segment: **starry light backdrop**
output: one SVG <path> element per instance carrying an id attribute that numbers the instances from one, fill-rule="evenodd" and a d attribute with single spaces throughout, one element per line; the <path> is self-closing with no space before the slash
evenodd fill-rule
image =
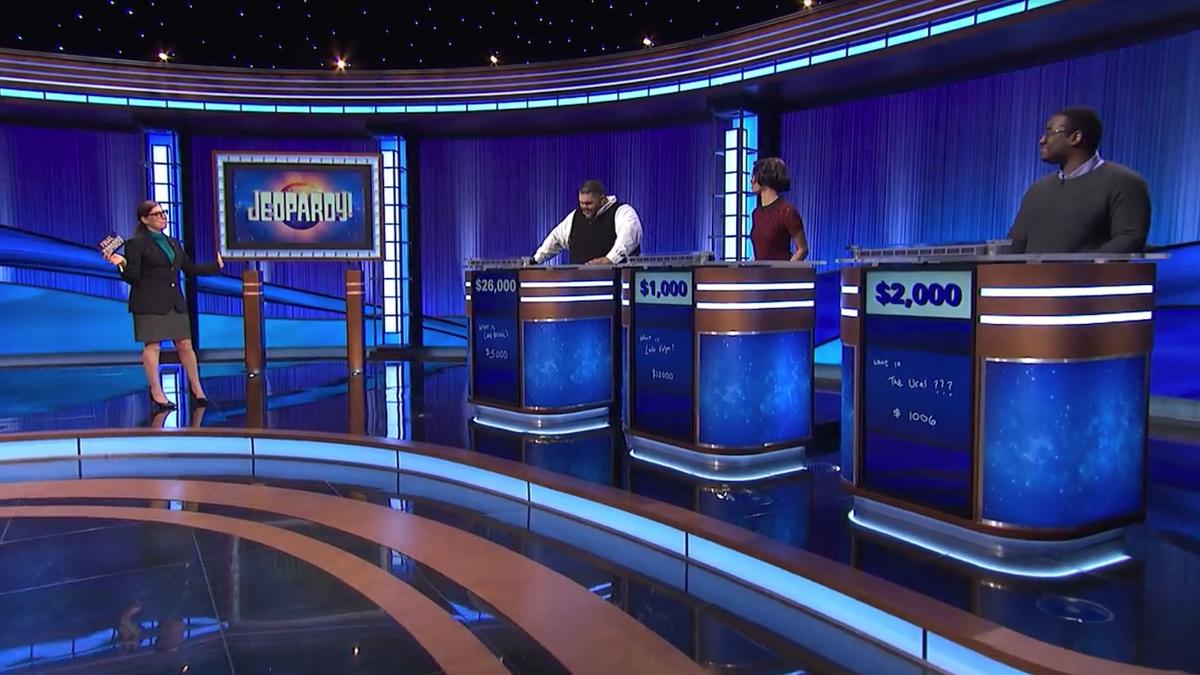
<path id="1" fill-rule="evenodd" d="M 613 394 L 613 330 L 611 317 L 553 321 L 527 321 L 523 323 L 524 346 L 526 357 L 524 361 L 524 390 L 525 404 L 529 406 L 556 408 L 611 401 Z"/>
<path id="2" fill-rule="evenodd" d="M 493 54 L 501 66 L 614 54 L 708 36 L 804 10 L 802 0 L 584 0 L 566 3 L 557 0 L 356 2 L 321 0 L 230 1 L 224 0 L 94 0 L 78 2 L 5 2 L 6 23 L 0 30 L 0 47 L 128 59 L 156 59 L 161 50 L 180 63 L 253 68 L 330 68 L 339 57 L 356 69 L 393 69 L 486 66 Z"/>
<path id="3" fill-rule="evenodd" d="M 985 364 L 982 439 L 983 518 L 1009 524 L 1032 527 L 1069 528 L 1137 512 L 1142 498 L 1142 469 L 1146 420 L 1145 358 L 1133 357 L 1065 363 L 1019 363 L 997 362 Z"/>

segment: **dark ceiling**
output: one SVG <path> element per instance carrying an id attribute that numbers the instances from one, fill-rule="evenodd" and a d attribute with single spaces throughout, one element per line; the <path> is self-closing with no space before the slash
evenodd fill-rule
<path id="1" fill-rule="evenodd" d="M 352 69 L 390 69 L 486 66 L 491 55 L 497 55 L 500 64 L 524 64 L 640 50 L 646 37 L 659 46 L 720 33 L 804 10 L 803 0 L 517 0 L 499 1 L 398 0 L 393 2 L 290 0 L 230 2 L 223 0 L 141 0 L 39 1 L 16 0 L 4 3 L 5 20 L 0 26 L 0 47 L 151 61 L 163 50 L 177 63 L 256 68 L 329 68 L 342 56 Z M 838 0 L 819 0 L 813 4 L 830 4 Z"/>

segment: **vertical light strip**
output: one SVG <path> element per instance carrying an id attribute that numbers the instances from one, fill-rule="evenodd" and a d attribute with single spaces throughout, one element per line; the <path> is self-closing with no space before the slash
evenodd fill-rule
<path id="1" fill-rule="evenodd" d="M 177 407 L 169 412 L 165 419 L 163 428 L 180 428 L 180 412 L 183 408 L 183 390 L 181 386 L 182 374 L 182 366 L 172 365 L 160 367 L 159 375 L 161 387 L 167 401 L 174 403 Z"/>
<path id="2" fill-rule="evenodd" d="M 176 132 L 169 130 L 146 130 L 145 134 L 146 148 L 146 198 L 159 203 L 167 217 L 168 224 L 164 232 L 184 242 L 184 232 L 182 226 L 182 201 L 180 189 L 181 185 L 179 153 L 179 137 Z M 188 280 L 184 274 L 180 280 L 182 290 L 186 293 Z M 133 232 L 119 232 L 128 238 Z"/>
<path id="3" fill-rule="evenodd" d="M 385 367 L 385 380 L 386 384 L 385 393 L 385 415 L 387 422 L 387 437 L 402 440 L 411 438 L 411 365 L 409 361 L 387 363 Z"/>
<path id="4" fill-rule="evenodd" d="M 406 142 L 402 136 L 379 136 L 378 141 L 383 160 L 383 297 L 383 343 L 387 345 L 406 345 L 410 344 L 409 247 Z"/>
<path id="5" fill-rule="evenodd" d="M 721 163 L 720 183 L 721 189 L 717 196 L 721 221 L 718 249 L 723 260 L 743 260 L 752 258 L 753 254 L 749 236 L 754 198 L 750 191 L 751 176 L 753 164 L 758 158 L 758 119 L 755 113 L 743 110 L 718 115 L 725 123 L 721 137 L 721 147 L 718 153 Z"/>

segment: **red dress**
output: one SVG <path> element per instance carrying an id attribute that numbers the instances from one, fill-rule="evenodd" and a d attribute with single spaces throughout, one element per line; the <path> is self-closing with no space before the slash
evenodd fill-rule
<path id="1" fill-rule="evenodd" d="M 754 250 L 754 260 L 789 260 L 792 254 L 791 243 L 796 235 L 803 233 L 803 223 L 795 207 L 785 199 L 779 198 L 769 205 L 756 207 L 752 213 L 752 227 L 750 235 Z"/>

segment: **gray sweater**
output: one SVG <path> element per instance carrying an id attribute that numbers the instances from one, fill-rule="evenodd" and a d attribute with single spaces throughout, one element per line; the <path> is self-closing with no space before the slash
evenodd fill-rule
<path id="1" fill-rule="evenodd" d="M 1106 162 L 1093 171 L 1076 178 L 1063 181 L 1055 174 L 1048 175 L 1034 183 L 1026 193 L 1008 236 L 1014 243 L 1014 252 L 1037 253 L 1061 253 L 1084 252 L 1130 253 L 1143 251 L 1150 223 L 1150 200 L 1147 185 L 1141 176 L 1127 167 L 1111 162 Z"/>

